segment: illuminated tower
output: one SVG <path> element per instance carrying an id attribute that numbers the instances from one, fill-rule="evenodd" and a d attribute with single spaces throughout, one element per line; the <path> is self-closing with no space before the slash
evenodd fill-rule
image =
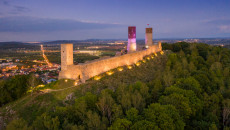
<path id="1" fill-rule="evenodd" d="M 73 65 L 73 44 L 61 44 L 61 70 L 63 71 L 67 70 L 67 66 L 69 65 Z"/>
<path id="2" fill-rule="evenodd" d="M 151 39 L 153 39 L 152 32 L 152 28 L 146 28 L 145 41 L 145 47 L 147 48 L 153 44 L 153 40 Z"/>
<path id="3" fill-rule="evenodd" d="M 129 26 L 128 29 L 128 40 L 127 51 L 128 53 L 136 51 L 136 27 L 134 26 Z"/>
<path id="4" fill-rule="evenodd" d="M 158 45 L 159 51 L 162 51 L 162 46 L 160 41 L 159 40 Z"/>

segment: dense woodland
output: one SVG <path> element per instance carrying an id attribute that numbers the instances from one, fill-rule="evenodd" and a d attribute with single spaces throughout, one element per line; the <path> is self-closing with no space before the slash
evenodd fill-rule
<path id="1" fill-rule="evenodd" d="M 115 73 L 111 76 L 106 76 L 99 81 L 89 81 L 73 91 L 71 99 L 63 101 L 59 100 L 57 104 L 42 109 L 41 106 L 49 103 L 47 99 L 45 103 L 36 102 L 25 107 L 25 109 L 18 111 L 16 118 L 9 122 L 6 128 L 10 130 L 15 129 L 63 129 L 67 130 L 74 129 L 96 129 L 100 130 L 107 129 L 113 130 L 128 129 L 194 129 L 230 129 L 230 50 L 225 48 L 210 46 L 206 44 L 190 43 L 182 43 L 168 44 L 164 43 L 162 49 L 167 50 L 164 55 L 159 55 L 152 60 L 135 67 L 131 70 L 125 69 L 123 72 Z M 49 100 L 56 101 L 50 94 L 44 94 Z M 57 84 L 62 81 L 56 81 Z"/>

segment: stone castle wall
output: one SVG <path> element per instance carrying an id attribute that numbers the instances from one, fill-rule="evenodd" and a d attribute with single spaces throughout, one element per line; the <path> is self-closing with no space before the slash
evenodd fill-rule
<path id="1" fill-rule="evenodd" d="M 66 70 L 62 70 L 59 74 L 59 79 L 75 79 L 73 80 L 79 79 L 83 82 L 95 76 L 108 71 L 117 67 L 122 66 L 134 64 L 140 60 L 142 60 L 144 57 L 153 53 L 161 51 L 161 43 L 157 44 L 159 45 L 155 45 L 149 46 L 149 48 L 145 50 L 133 52 L 134 53 L 129 53 L 124 55 L 112 57 L 111 58 L 95 60 L 87 63 L 76 65 L 67 65 L 67 69 Z"/>

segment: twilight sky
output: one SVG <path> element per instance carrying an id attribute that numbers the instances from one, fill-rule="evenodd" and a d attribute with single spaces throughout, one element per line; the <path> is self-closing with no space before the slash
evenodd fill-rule
<path id="1" fill-rule="evenodd" d="M 100 39 L 127 39 L 127 30 L 128 26 L 133 25 L 137 27 L 137 38 L 144 38 L 145 28 L 149 23 L 154 30 L 153 38 L 200 38 L 223 37 L 230 37 L 230 0 L 0 0 L 0 41 L 32 41 L 55 40 L 78 40 L 95 38 Z"/>

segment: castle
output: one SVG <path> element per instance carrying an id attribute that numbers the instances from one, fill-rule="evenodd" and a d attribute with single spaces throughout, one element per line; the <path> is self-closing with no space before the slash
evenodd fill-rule
<path id="1" fill-rule="evenodd" d="M 143 59 L 144 57 L 157 52 L 162 51 L 161 45 L 161 41 L 157 44 L 153 44 L 152 37 L 152 28 L 146 28 L 145 41 L 145 49 L 138 51 L 137 52 L 136 41 L 136 27 L 134 26 L 129 26 L 128 29 L 128 37 L 127 54 L 117 56 L 109 58 L 96 60 L 89 62 L 77 65 L 73 65 L 73 44 L 61 44 L 61 71 L 59 74 L 59 79 L 71 79 L 80 81 L 84 83 L 87 80 L 102 73 L 106 72 L 112 69 L 116 68 L 120 66 L 128 66 L 137 63 L 138 61 Z"/>

